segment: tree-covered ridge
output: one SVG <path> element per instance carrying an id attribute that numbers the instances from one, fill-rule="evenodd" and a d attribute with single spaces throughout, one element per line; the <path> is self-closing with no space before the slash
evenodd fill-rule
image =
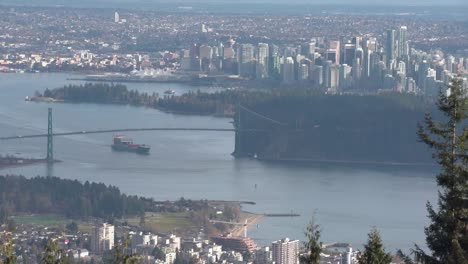
<path id="1" fill-rule="evenodd" d="M 140 93 L 134 90 L 128 90 L 126 86 L 121 84 L 93 83 L 86 83 L 83 85 L 66 85 L 60 88 L 50 90 L 46 89 L 43 94 L 44 97 L 50 97 L 56 99 L 61 99 L 66 101 L 75 102 L 98 103 L 119 104 L 146 105 L 152 104 L 158 99 L 156 94 L 149 95 L 146 93 Z"/>
<path id="2" fill-rule="evenodd" d="M 424 119 L 424 111 L 433 111 L 433 105 L 426 103 L 421 97 L 398 95 L 365 96 L 351 95 L 322 95 L 306 96 L 293 95 L 268 99 L 248 106 L 253 111 L 272 118 L 285 125 L 281 126 L 246 113 L 241 115 L 240 124 L 237 115 L 235 124 L 243 129 L 255 129 L 264 130 L 270 132 L 242 133 L 236 145 L 236 153 L 248 155 L 257 154 L 260 158 L 273 159 L 302 159 L 335 160 L 381 162 L 400 162 L 407 163 L 430 162 L 430 157 L 425 146 L 418 143 L 414 131 L 418 122 Z"/>
<path id="3" fill-rule="evenodd" d="M 432 161 L 426 147 L 418 143 L 414 131 L 417 123 L 423 119 L 426 111 L 433 111 L 434 105 L 419 96 L 400 94 L 366 95 L 328 95 L 316 90 L 303 88 L 291 89 L 231 89 L 214 93 L 190 92 L 179 96 L 167 95 L 161 97 L 156 94 L 151 95 L 128 90 L 125 85 L 100 83 L 92 84 L 88 83 L 83 85 L 70 85 L 57 89 L 44 91 L 44 95 L 70 102 L 82 102 L 127 104 L 150 107 L 178 113 L 205 114 L 215 114 L 233 117 L 237 111 L 236 106 L 241 105 L 261 114 L 285 124 L 284 126 L 275 125 L 256 116 L 242 111 L 240 124 L 236 116 L 235 124 L 242 129 L 254 129 L 270 131 L 269 133 L 242 133 L 236 142 L 236 154 L 241 156 L 257 154 L 258 157 L 268 159 L 305 159 L 346 161 L 424 163 Z"/>
<path id="4" fill-rule="evenodd" d="M 320 91 L 306 88 L 288 89 L 277 88 L 257 90 L 247 89 L 230 89 L 213 93 L 197 92 L 190 91 L 184 94 L 176 96 L 170 95 L 161 96 L 155 93 L 151 94 L 139 92 L 136 90 L 129 90 L 126 85 L 121 84 L 95 83 L 86 83 L 82 85 L 66 85 L 62 87 L 50 90 L 46 89 L 42 94 L 38 92 L 38 95 L 68 102 L 87 103 L 126 104 L 141 106 L 146 106 L 176 112 L 200 114 L 219 114 L 225 112 L 229 112 L 234 113 L 237 104 L 253 107 L 259 104 L 271 102 L 273 103 L 282 102 L 289 104 L 306 100 L 312 104 L 318 102 L 326 102 L 326 107 L 335 107 L 327 104 L 326 98 L 335 98 L 342 101 L 337 103 L 345 103 L 339 108 L 347 110 L 348 107 L 355 107 L 356 104 L 367 104 L 375 99 L 379 102 L 378 106 L 388 106 L 400 108 L 419 109 L 423 109 L 425 106 L 424 100 L 420 97 L 410 95 L 394 94 L 375 96 L 344 95 L 336 96 L 325 95 Z M 377 104 L 369 105 L 370 108 Z"/>
<path id="5" fill-rule="evenodd" d="M 22 176 L 0 176 L 0 223 L 5 221 L 9 215 L 20 213 L 55 213 L 64 215 L 73 218 L 82 218 L 91 217 L 106 218 L 138 215 L 145 211 L 145 207 L 150 207 L 150 201 L 140 197 L 122 194 L 118 188 L 113 186 L 107 186 L 102 183 L 91 183 L 87 181 L 83 184 L 76 180 L 61 179 L 56 177 L 37 177 L 29 179 Z"/>

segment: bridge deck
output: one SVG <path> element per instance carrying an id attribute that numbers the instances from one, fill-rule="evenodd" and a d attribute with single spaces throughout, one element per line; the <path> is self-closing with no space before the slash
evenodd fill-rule
<path id="1" fill-rule="evenodd" d="M 128 132 L 151 131 L 189 131 L 222 132 L 234 132 L 238 131 L 245 132 L 264 132 L 267 130 L 254 129 L 250 129 L 240 130 L 224 128 L 127 128 L 125 129 L 118 129 L 100 130 L 84 131 L 80 131 L 57 133 L 53 133 L 52 136 L 64 136 L 84 134 L 94 134 L 109 133 Z M 46 137 L 49 135 L 45 133 L 46 134 L 22 135 L 4 137 L 0 137 L 0 140 L 11 140 L 16 139 L 35 138 Z"/>

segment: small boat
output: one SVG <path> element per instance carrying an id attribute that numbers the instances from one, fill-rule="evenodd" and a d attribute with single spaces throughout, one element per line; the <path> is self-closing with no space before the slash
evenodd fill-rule
<path id="1" fill-rule="evenodd" d="M 135 152 L 141 154 L 148 154 L 150 150 L 150 146 L 145 144 L 135 144 L 132 139 L 127 137 L 124 135 L 115 135 L 113 138 L 113 143 L 111 146 L 113 150 L 118 151 L 122 151 Z"/>

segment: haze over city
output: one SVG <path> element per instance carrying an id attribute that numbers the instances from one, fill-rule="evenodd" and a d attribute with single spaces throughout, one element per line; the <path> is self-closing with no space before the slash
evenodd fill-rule
<path id="1" fill-rule="evenodd" d="M 279 264 L 389 264 L 468 263 L 467 153 L 468 79 L 468 6 L 466 1 L 378 1 L 227 0 L 116 0 L 1 0 L 0 5 L 0 264 L 26 263 Z"/>

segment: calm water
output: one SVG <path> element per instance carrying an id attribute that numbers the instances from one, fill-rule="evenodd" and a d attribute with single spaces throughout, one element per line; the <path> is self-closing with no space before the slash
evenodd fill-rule
<path id="1" fill-rule="evenodd" d="M 340 241 L 352 243 L 356 248 L 365 242 L 368 231 L 373 225 L 380 229 L 387 249 L 393 251 L 398 248 L 408 249 L 415 243 L 424 244 L 423 227 L 427 223 L 425 205 L 427 200 L 434 201 L 436 197 L 435 168 L 422 168 L 393 166 L 326 164 L 270 164 L 247 159 L 235 160 L 231 155 L 234 140 L 232 132 L 139 132 L 129 134 L 135 141 L 152 145 L 151 156 L 141 156 L 131 153 L 111 152 L 110 145 L 112 135 L 83 135 L 54 138 L 55 157 L 63 161 L 50 170 L 43 165 L 3 170 L 0 174 L 20 174 L 30 176 L 51 174 L 58 177 L 101 182 L 118 186 L 123 192 L 153 197 L 160 200 L 177 199 L 181 197 L 196 199 L 252 200 L 258 205 L 246 207 L 249 211 L 261 213 L 299 213 L 302 217 L 292 218 L 267 218 L 249 230 L 249 234 L 262 245 L 283 237 L 302 239 L 304 228 L 316 209 L 317 219 L 323 229 L 323 241 L 328 242 Z M 160 127 L 198 127 L 231 128 L 230 119 L 166 114 L 156 110 L 138 107 L 85 104 L 53 104 L 25 102 L 24 97 L 46 88 L 54 88 L 69 83 L 66 79 L 71 76 L 60 74 L 0 74 L 0 135 L 26 135 L 32 133 L 45 133 L 47 129 L 47 107 L 54 106 L 54 132 L 77 131 L 105 128 Z M 45 157 L 46 140 L 42 138 L 0 142 L 0 153 L 19 154 L 29 157 Z M 151 92 L 163 92 L 169 88 L 179 93 L 193 89 L 212 91 L 217 88 L 184 86 L 180 84 L 128 84 L 130 88 Z"/>

